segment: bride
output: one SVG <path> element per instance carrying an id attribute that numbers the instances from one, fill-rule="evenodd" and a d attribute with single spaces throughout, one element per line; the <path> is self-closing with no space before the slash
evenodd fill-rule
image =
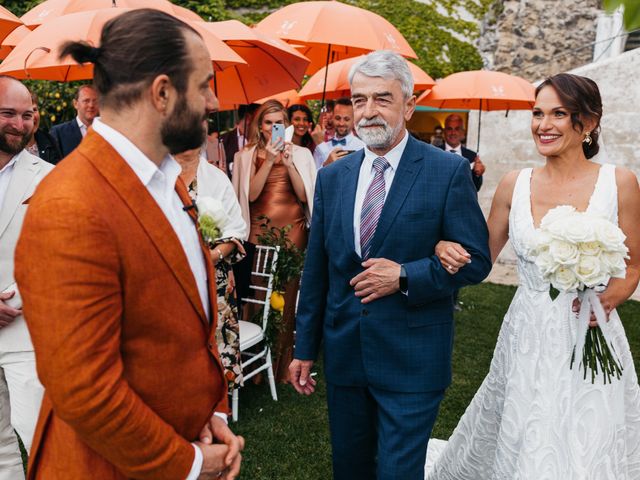
<path id="1" fill-rule="evenodd" d="M 633 361 L 623 327 L 615 308 L 632 295 L 640 277 L 640 190 L 635 175 L 626 169 L 609 164 L 600 165 L 589 160 L 597 153 L 602 107 L 598 87 L 590 79 L 568 74 L 560 74 L 546 80 L 537 88 L 531 128 L 537 150 L 547 159 L 543 167 L 510 172 L 501 181 L 497 189 L 488 221 L 493 262 L 508 240 L 512 243 L 518 258 L 519 286 L 502 325 L 489 372 L 435 464 L 427 468 L 427 480 L 632 480 L 640 478 L 640 391 Z M 527 246 L 548 210 L 560 205 L 570 205 L 580 210 L 603 216 L 619 226 L 625 234 L 630 257 L 624 279 L 612 278 L 599 296 L 613 331 L 612 343 L 621 360 L 624 369 L 621 379 L 605 386 L 599 378 L 593 385 L 589 374 L 586 379 L 570 367 L 571 353 L 576 340 L 578 302 L 575 294 L 561 293 L 553 300 L 549 293 L 549 286 L 538 271 Z M 470 258 L 460 245 L 442 241 L 435 250 L 441 262 L 454 275 Z"/>

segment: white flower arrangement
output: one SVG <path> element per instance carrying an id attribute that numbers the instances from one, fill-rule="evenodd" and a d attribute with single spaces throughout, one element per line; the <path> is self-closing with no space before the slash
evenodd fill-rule
<path id="1" fill-rule="evenodd" d="M 594 384 L 599 366 L 605 382 L 611 382 L 611 376 L 615 375 L 620 378 L 622 367 L 607 339 L 609 327 L 604 312 L 594 288 L 608 283 L 610 278 L 624 278 L 626 271 L 625 259 L 629 259 L 628 250 L 625 244 L 626 237 L 619 227 L 606 219 L 586 212 L 579 212 L 572 206 L 559 206 L 549 211 L 542 220 L 541 224 L 534 237 L 530 251 L 544 279 L 560 292 L 578 292 L 581 303 L 577 339 L 571 361 L 572 367 L 576 351 L 582 351 L 582 362 L 585 378 L 589 367 Z M 597 320 L 598 327 L 588 329 L 592 308 Z"/>
<path id="2" fill-rule="evenodd" d="M 196 205 L 198 213 L 198 227 L 202 235 L 204 240 L 209 246 L 213 245 L 215 241 L 221 237 L 221 233 L 227 223 L 229 222 L 229 218 L 221 201 L 212 197 L 206 196 L 199 196 L 196 201 Z"/>

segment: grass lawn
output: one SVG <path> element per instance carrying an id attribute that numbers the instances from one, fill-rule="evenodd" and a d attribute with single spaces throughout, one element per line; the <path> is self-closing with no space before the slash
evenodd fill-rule
<path id="1" fill-rule="evenodd" d="M 248 385 L 240 391 L 239 422 L 231 427 L 247 439 L 241 478 L 248 480 L 273 479 L 284 480 L 331 480 L 330 448 L 324 384 L 321 371 L 318 367 L 319 388 L 311 398 L 300 397 L 290 386 L 278 386 L 279 402 L 272 402 L 267 385 Z M 442 404 L 433 434 L 437 438 L 448 438 L 487 372 L 502 319 L 515 291 L 515 287 L 483 284 L 462 290 L 460 299 L 464 304 L 464 310 L 456 314 L 456 336 L 453 360 L 454 378 Z M 636 364 L 637 370 L 640 366 L 640 302 L 628 302 L 619 309 L 624 323 Z"/>

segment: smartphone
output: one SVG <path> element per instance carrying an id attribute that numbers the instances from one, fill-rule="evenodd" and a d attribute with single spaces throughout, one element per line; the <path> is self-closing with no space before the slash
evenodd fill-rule
<path id="1" fill-rule="evenodd" d="M 276 123 L 272 125 L 271 137 L 271 144 L 274 145 L 278 142 L 278 139 L 281 139 L 283 143 L 284 141 L 284 132 L 285 128 L 283 124 L 279 123 Z"/>
<path id="2" fill-rule="evenodd" d="M 343 150 L 345 156 L 346 155 L 356 152 L 355 151 L 357 150 Z"/>

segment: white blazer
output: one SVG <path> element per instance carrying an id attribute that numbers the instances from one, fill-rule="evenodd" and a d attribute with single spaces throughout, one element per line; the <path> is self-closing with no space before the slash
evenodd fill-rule
<path id="1" fill-rule="evenodd" d="M 14 253 L 27 209 L 26 201 L 31 197 L 40 181 L 53 169 L 52 165 L 24 150 L 17 157 L 6 194 L 0 210 L 0 293 L 9 290 L 17 290 L 14 277 Z M 6 352 L 25 351 L 32 351 L 33 348 L 24 318 L 20 315 L 9 326 L 0 329 L 0 351 Z M 8 303 L 15 308 L 21 308 L 22 304 L 18 292 Z M 55 289 L 55 284 L 50 287 Z"/>
<path id="2" fill-rule="evenodd" d="M 251 224 L 249 201 L 249 191 L 251 172 L 251 167 L 254 157 L 256 146 L 246 148 L 241 151 L 236 153 L 234 157 L 234 167 L 232 175 L 232 183 L 238 197 L 243 217 L 247 223 L 247 226 Z M 311 217 L 313 209 L 313 200 L 316 177 L 317 174 L 313 157 L 310 151 L 306 148 L 295 145 L 292 146 L 293 162 L 294 166 L 302 178 L 307 201 L 304 205 L 304 210 L 307 221 L 307 225 L 310 225 Z"/>

